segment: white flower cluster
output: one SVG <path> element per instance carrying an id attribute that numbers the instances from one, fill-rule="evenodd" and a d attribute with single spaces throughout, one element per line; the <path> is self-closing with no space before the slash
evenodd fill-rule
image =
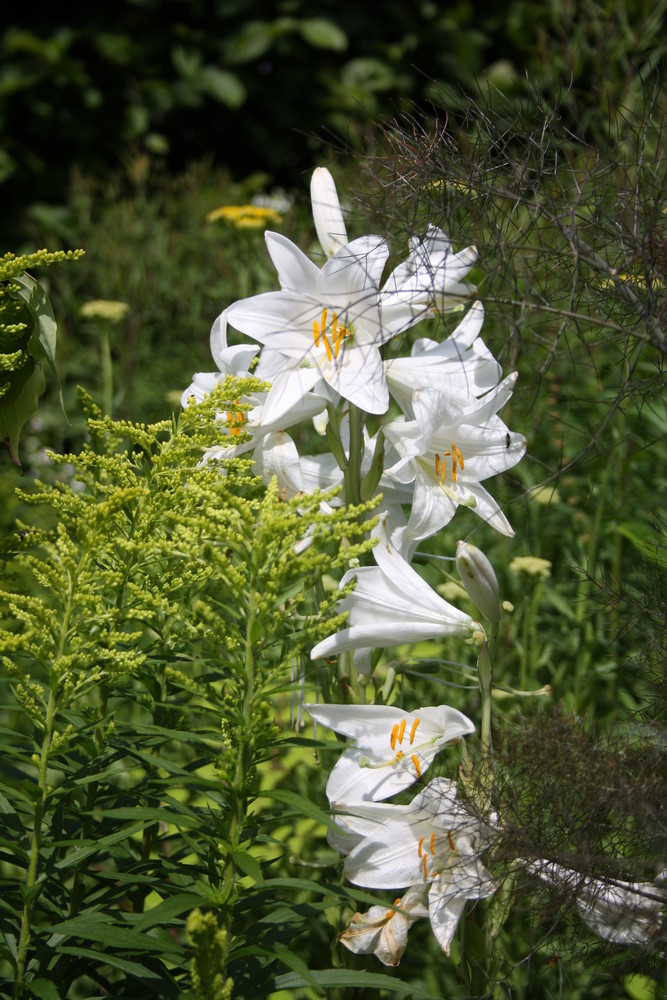
<path id="1" fill-rule="evenodd" d="M 466 716 L 449 706 L 425 707 L 408 713 L 398 708 L 378 705 L 305 705 L 308 712 L 318 722 L 354 741 L 343 753 L 331 772 L 326 790 L 337 826 L 329 835 L 329 843 L 345 857 L 343 872 L 352 884 L 375 889 L 409 889 L 392 907 L 372 907 L 367 914 L 356 913 L 341 940 L 354 953 L 373 953 L 386 965 L 397 965 L 406 947 L 408 927 L 420 917 L 429 917 L 435 936 L 447 955 L 466 901 L 492 895 L 497 884 L 481 863 L 479 854 L 492 842 L 494 827 L 472 815 L 457 799 L 456 783 L 443 778 L 434 778 L 406 805 L 386 804 L 384 800 L 408 787 L 423 776 L 440 749 L 475 731 L 474 725 Z"/>
<path id="2" fill-rule="evenodd" d="M 448 524 L 460 504 L 473 510 L 501 533 L 513 535 L 508 520 L 481 482 L 514 466 L 526 452 L 524 436 L 510 431 L 497 414 L 511 396 L 517 374 L 501 379 L 500 367 L 479 336 L 484 313 L 481 302 L 474 302 L 450 336 L 442 344 L 426 337 L 415 340 L 409 357 L 382 358 L 382 346 L 434 315 L 460 311 L 477 290 L 463 280 L 478 256 L 472 246 L 455 254 L 446 235 L 437 226 L 429 226 L 424 241 L 412 238 L 407 259 L 382 280 L 390 249 L 383 238 L 371 234 L 349 241 L 334 182 L 327 168 L 316 168 L 310 186 L 315 227 L 327 260 L 319 268 L 293 243 L 278 233 L 266 232 L 267 248 L 277 271 L 280 289 L 237 301 L 222 312 L 211 330 L 211 348 L 218 372 L 197 373 L 181 399 L 184 406 L 198 400 L 228 375 L 245 376 L 262 346 L 253 375 L 272 384 L 269 391 L 244 400 L 252 409 L 227 416 L 231 446 L 207 451 L 207 460 L 253 451 L 257 470 L 268 482 L 275 474 L 283 496 L 289 497 L 342 483 L 344 473 L 332 455 L 301 456 L 287 429 L 312 416 L 321 430 L 326 426 L 326 407 L 346 401 L 368 414 L 385 415 L 393 398 L 402 414 L 382 427 L 382 445 L 386 453 L 375 491 L 383 493 L 392 544 L 409 562 L 418 544 Z M 369 470 L 378 440 L 365 434 L 361 473 Z M 228 326 L 252 338 L 256 345 L 228 345 Z M 350 431 L 342 414 L 340 431 L 346 447 Z M 248 436 L 240 443 L 240 424 Z M 407 523 L 402 509 L 409 505 Z"/>

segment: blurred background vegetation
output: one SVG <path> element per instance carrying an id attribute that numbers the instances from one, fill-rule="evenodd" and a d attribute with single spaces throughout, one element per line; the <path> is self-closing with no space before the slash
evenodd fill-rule
<path id="1" fill-rule="evenodd" d="M 121 0 L 113 5 L 14 5 L 0 34 L 0 181 L 4 185 L 3 238 L 13 240 L 27 206 L 36 203 L 64 204 L 73 168 L 99 178 L 121 167 L 137 180 L 149 167 L 141 157 L 165 163 L 172 172 L 207 157 L 239 179 L 260 170 L 268 173 L 276 185 L 297 186 L 321 149 L 323 136 L 334 134 L 358 149 L 371 122 L 392 118 L 406 103 L 434 101 L 455 112 L 481 83 L 518 99 L 526 93 L 526 75 L 551 103 L 567 92 L 563 110 L 566 125 L 593 142 L 612 127 L 619 107 L 638 112 L 644 88 L 665 56 L 664 0 L 553 0 L 549 3 L 454 0 L 450 2 L 388 0 L 379 6 L 329 0 Z"/>

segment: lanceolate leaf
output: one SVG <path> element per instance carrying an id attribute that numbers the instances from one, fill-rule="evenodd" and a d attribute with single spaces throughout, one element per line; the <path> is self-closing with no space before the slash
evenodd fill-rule
<path id="1" fill-rule="evenodd" d="M 58 385 L 60 400 L 64 410 L 64 405 L 62 395 L 62 389 L 55 362 L 57 329 L 55 318 L 48 296 L 41 285 L 26 272 L 11 279 L 21 287 L 17 294 L 24 300 L 34 320 L 35 328 L 29 344 L 31 354 L 38 360 L 44 360 L 54 376 Z"/>

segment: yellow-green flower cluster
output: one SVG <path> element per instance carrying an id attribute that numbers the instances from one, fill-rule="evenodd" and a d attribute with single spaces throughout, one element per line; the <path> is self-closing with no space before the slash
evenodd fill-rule
<path id="1" fill-rule="evenodd" d="M 222 219 L 231 223 L 238 229 L 253 228 L 262 228 L 268 224 L 279 224 L 283 221 L 280 213 L 273 208 L 250 204 L 243 205 L 229 205 L 221 206 L 209 212 L 205 218 L 208 223 L 216 222 Z"/>
<path id="2" fill-rule="evenodd" d="M 539 557 L 527 555 L 529 556 L 517 556 L 510 562 L 509 567 L 510 571 L 517 575 L 524 574 L 528 576 L 546 580 L 551 574 L 551 561 Z"/>
<path id="3" fill-rule="evenodd" d="M 106 320 L 112 323 L 118 323 L 124 318 L 129 310 L 129 304 L 123 301 L 96 299 L 84 302 L 80 308 L 80 314 L 83 318 L 90 319 L 99 319 Z"/>

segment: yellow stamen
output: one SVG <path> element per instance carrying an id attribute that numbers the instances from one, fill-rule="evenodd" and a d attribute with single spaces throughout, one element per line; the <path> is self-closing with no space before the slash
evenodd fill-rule
<path id="1" fill-rule="evenodd" d="M 395 748 L 398 736 L 399 728 L 398 724 L 395 724 L 392 729 L 391 733 L 390 740 L 391 749 L 394 750 Z"/>
<path id="2" fill-rule="evenodd" d="M 410 745 L 412 745 L 416 732 L 420 722 L 420 718 L 416 718 L 413 723 L 411 728 L 409 740 Z"/>
<path id="3" fill-rule="evenodd" d="M 322 312 L 321 320 L 319 327 L 316 320 L 313 321 L 314 340 L 316 348 L 319 345 L 320 336 L 324 333 L 326 326 L 327 310 L 325 307 Z"/>
<path id="4" fill-rule="evenodd" d="M 435 831 L 433 831 L 431 835 L 430 841 L 429 848 L 432 854 L 435 855 L 435 851 L 434 847 L 435 841 Z"/>
<path id="5" fill-rule="evenodd" d="M 446 477 L 446 460 L 449 456 L 452 461 L 452 469 L 451 473 L 452 479 L 452 483 L 456 483 L 458 472 L 464 470 L 464 460 L 460 449 L 452 441 L 451 451 L 444 451 L 441 455 L 435 452 L 434 459 L 434 464 L 435 478 L 439 481 L 440 485 L 444 485 Z"/>
<path id="6" fill-rule="evenodd" d="M 242 428 L 246 421 L 246 414 L 241 411 L 228 411 L 226 415 L 228 422 L 233 426 L 230 426 L 229 431 L 230 436 L 241 436 Z"/>
<path id="7" fill-rule="evenodd" d="M 401 720 L 399 729 L 398 738 L 398 743 L 402 743 L 405 730 L 406 726 L 406 722 L 405 718 Z"/>
<path id="8" fill-rule="evenodd" d="M 331 339 L 327 336 L 326 331 L 328 313 L 328 309 L 324 308 L 321 315 L 320 322 L 313 320 L 313 333 L 315 346 L 318 348 L 322 340 L 327 356 L 329 362 L 338 358 L 340 351 L 343 339 L 350 335 L 351 331 L 344 326 L 338 324 L 338 314 L 334 312 L 332 316 L 332 322 Z"/>
<path id="9" fill-rule="evenodd" d="M 421 777 L 421 770 L 418 758 L 416 754 L 412 754 L 411 759 L 415 767 L 417 773 L 417 777 Z"/>
<path id="10" fill-rule="evenodd" d="M 398 760 L 402 759 L 405 755 L 403 751 L 399 750 L 400 751 L 397 751 L 395 755 L 395 759 Z"/>
<path id="11" fill-rule="evenodd" d="M 451 851 L 455 853 L 456 849 L 454 841 L 452 835 L 451 831 L 447 831 L 447 836 L 449 844 Z"/>
<path id="12" fill-rule="evenodd" d="M 424 878 L 427 879 L 428 877 L 428 871 L 426 854 L 425 853 L 422 857 L 422 866 L 424 874 Z"/>
<path id="13" fill-rule="evenodd" d="M 337 314 L 334 312 L 332 322 L 332 338 L 334 350 L 334 358 L 337 359 L 338 357 L 344 333 L 344 327 L 338 328 L 337 321 Z"/>
<path id="14" fill-rule="evenodd" d="M 422 857 L 422 846 L 426 836 L 422 836 L 419 841 L 418 846 L 418 851 L 419 857 Z"/>

